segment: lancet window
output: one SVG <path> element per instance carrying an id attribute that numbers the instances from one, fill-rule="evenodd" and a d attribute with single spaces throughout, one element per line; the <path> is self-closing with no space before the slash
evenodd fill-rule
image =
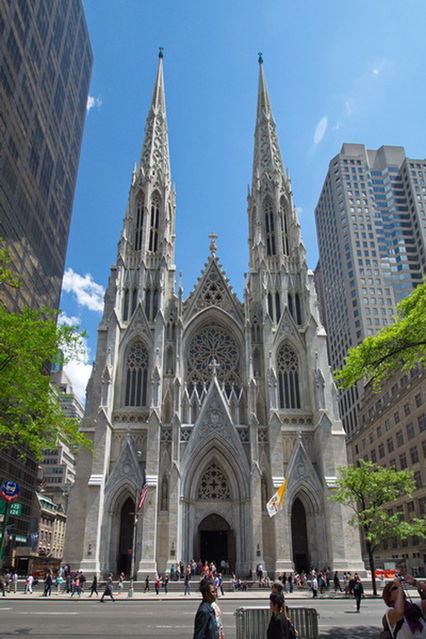
<path id="1" fill-rule="evenodd" d="M 154 253 L 158 252 L 159 234 L 160 207 L 161 202 L 160 197 L 158 193 L 154 193 L 151 203 L 150 220 L 149 252 L 150 251 Z"/>
<path id="2" fill-rule="evenodd" d="M 231 492 L 225 475 L 219 466 L 214 462 L 212 462 L 207 469 L 201 478 L 198 489 L 197 495 L 198 499 L 215 500 L 225 501 L 231 499 Z"/>
<path id="3" fill-rule="evenodd" d="M 283 232 L 282 236 L 283 244 L 283 251 L 284 255 L 289 256 L 289 227 L 288 212 L 286 207 L 284 198 L 282 198 L 280 204 L 280 210 L 282 222 Z"/>
<path id="4" fill-rule="evenodd" d="M 202 392 L 204 387 L 208 387 L 215 370 L 219 383 L 224 384 L 225 390 L 229 395 L 233 387 L 237 391 L 241 388 L 240 367 L 240 351 L 234 337 L 217 324 L 209 324 L 196 333 L 189 344 L 187 362 L 187 383 L 189 395 L 196 388 L 199 396 Z"/>
<path id="5" fill-rule="evenodd" d="M 127 355 L 126 366 L 125 406 L 146 406 L 147 397 L 148 361 L 149 363 L 148 352 L 143 343 L 137 340 L 130 348 Z"/>
<path id="6" fill-rule="evenodd" d="M 138 288 L 132 288 L 126 287 L 124 291 L 123 301 L 122 314 L 123 321 L 127 321 L 131 316 L 136 308 L 137 302 L 137 298 Z"/>
<path id="7" fill-rule="evenodd" d="M 302 325 L 302 314 L 300 297 L 299 293 L 288 293 L 288 305 L 289 311 L 295 321 L 298 325 Z"/>
<path id="8" fill-rule="evenodd" d="M 142 247 L 143 222 L 144 220 L 144 196 L 141 191 L 136 198 L 136 208 L 135 231 L 135 238 L 134 247 L 135 251 L 140 251 Z"/>
<path id="9" fill-rule="evenodd" d="M 281 409 L 300 409 L 299 371 L 299 366 L 297 354 L 288 344 L 283 344 L 278 352 L 277 361 L 279 396 L 279 405 Z"/>
<path id="10" fill-rule="evenodd" d="M 273 209 L 272 201 L 268 196 L 264 201 L 263 205 L 265 222 L 266 236 L 267 255 L 272 256 L 276 254 L 275 231 L 275 227 Z"/>
<path id="11" fill-rule="evenodd" d="M 268 293 L 267 299 L 268 303 L 268 312 L 271 318 L 274 322 L 278 323 L 281 316 L 281 309 L 280 296 L 278 292 L 274 292 L 276 294 Z"/>
<path id="12" fill-rule="evenodd" d="M 159 290 L 156 288 L 147 288 L 145 294 L 145 312 L 148 320 L 150 321 L 154 320 L 158 310 L 159 304 Z"/>

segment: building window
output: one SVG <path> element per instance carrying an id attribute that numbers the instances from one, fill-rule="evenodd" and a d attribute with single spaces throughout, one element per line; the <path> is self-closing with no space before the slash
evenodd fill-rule
<path id="1" fill-rule="evenodd" d="M 422 403 L 422 397 L 420 392 L 415 395 L 415 399 L 416 407 L 419 407 Z"/>
<path id="2" fill-rule="evenodd" d="M 131 316 L 136 308 L 137 300 L 137 288 L 129 289 L 131 288 L 126 288 L 124 292 L 123 303 L 123 311 L 122 313 L 123 321 L 127 321 Z"/>
<path id="3" fill-rule="evenodd" d="M 403 470 L 407 468 L 408 466 L 407 462 L 406 455 L 407 454 L 403 453 L 399 456 L 400 466 L 401 470 Z"/>
<path id="4" fill-rule="evenodd" d="M 411 412 L 409 403 L 405 403 L 407 404 L 404 404 L 404 415 L 407 416 L 411 413 L 409 412 Z"/>
<path id="5" fill-rule="evenodd" d="M 156 288 L 153 289 L 149 288 L 145 292 L 145 313 L 148 320 L 150 321 L 154 320 L 157 314 L 158 309 L 159 305 L 159 290 Z"/>
<path id="6" fill-rule="evenodd" d="M 274 220 L 272 200 L 268 197 L 266 197 L 263 206 L 265 221 L 266 237 L 267 255 L 272 256 L 276 254 Z"/>
<path id="7" fill-rule="evenodd" d="M 284 198 L 282 198 L 280 203 L 281 211 L 281 215 L 283 227 L 283 251 L 284 255 L 289 256 L 289 228 L 288 213 L 286 209 Z"/>
<path id="8" fill-rule="evenodd" d="M 415 446 L 411 448 L 410 449 L 410 455 L 412 464 L 414 464 L 418 462 L 419 460 L 418 450 L 416 446 Z"/>
<path id="9" fill-rule="evenodd" d="M 135 232 L 135 237 L 134 248 L 136 251 L 140 251 L 142 247 L 142 234 L 143 230 L 144 210 L 144 196 L 142 192 L 140 192 L 137 197 L 136 202 L 136 209 Z"/>
<path id="10" fill-rule="evenodd" d="M 397 446 L 402 446 L 404 443 L 404 439 L 402 430 L 398 430 L 396 434 L 396 438 Z"/>
<path id="11" fill-rule="evenodd" d="M 414 424 L 412 423 L 410 423 L 406 425 L 407 438 L 408 440 L 412 440 L 415 436 L 415 431 Z"/>
<path id="12" fill-rule="evenodd" d="M 131 347 L 127 355 L 126 368 L 126 378 L 125 401 L 125 406 L 145 406 L 147 397 L 148 354 L 148 352 L 142 342 L 136 342 Z"/>
<path id="13" fill-rule="evenodd" d="M 159 235 L 159 229 L 160 207 L 161 202 L 160 197 L 157 192 L 153 194 L 151 205 L 150 232 L 149 243 L 149 249 L 152 253 L 156 253 L 158 251 Z"/>
<path id="14" fill-rule="evenodd" d="M 197 495 L 198 499 L 225 501 L 231 500 L 231 494 L 227 479 L 221 468 L 214 462 L 212 462 L 207 469 L 201 478 Z"/>
<path id="15" fill-rule="evenodd" d="M 277 358 L 277 363 L 279 390 L 279 404 L 282 409 L 287 408 L 296 409 L 300 408 L 299 374 L 298 373 L 298 360 L 296 352 L 289 345 L 285 344 L 279 350 Z"/>

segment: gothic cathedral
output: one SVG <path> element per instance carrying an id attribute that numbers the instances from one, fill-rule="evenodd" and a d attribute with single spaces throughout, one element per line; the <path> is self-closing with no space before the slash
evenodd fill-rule
<path id="1" fill-rule="evenodd" d="M 211 235 L 209 258 L 192 293 L 184 300 L 182 289 L 175 290 L 174 240 L 175 197 L 170 172 L 162 57 L 161 52 L 154 91 L 147 119 L 140 161 L 132 173 L 129 197 L 116 263 L 111 269 L 98 336 L 96 361 L 88 387 L 83 429 L 93 441 L 94 453 L 80 452 L 77 462 L 77 479 L 70 496 L 65 561 L 87 573 L 130 572 L 133 543 L 133 516 L 143 482 L 150 488 L 135 531 L 134 564 L 138 578 L 162 571 L 181 560 L 229 561 L 231 570 L 244 577 L 261 562 L 270 575 L 294 569 L 329 566 L 334 570 L 363 570 L 358 532 L 348 525 L 349 511 L 329 499 L 339 466 L 346 465 L 345 435 L 339 418 L 336 393 L 328 363 L 325 332 L 320 322 L 312 272 L 308 270 L 289 179 L 283 165 L 260 57 L 259 82 L 252 184 L 248 200 L 250 262 L 242 301 L 233 293 L 216 253 L 215 235 Z M 265 505 L 285 476 L 288 480 L 283 510 L 270 519 Z"/>

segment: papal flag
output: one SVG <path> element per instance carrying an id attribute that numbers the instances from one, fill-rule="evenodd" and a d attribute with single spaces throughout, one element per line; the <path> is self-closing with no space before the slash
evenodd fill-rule
<path id="1" fill-rule="evenodd" d="M 272 497 L 266 504 L 266 508 L 270 517 L 272 517 L 282 508 L 284 501 L 284 497 L 287 483 L 288 479 L 285 478 L 281 485 Z"/>

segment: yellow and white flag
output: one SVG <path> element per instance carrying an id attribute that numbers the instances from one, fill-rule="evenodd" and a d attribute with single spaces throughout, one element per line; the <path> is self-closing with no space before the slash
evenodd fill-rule
<path id="1" fill-rule="evenodd" d="M 266 506 L 269 516 L 272 517 L 282 508 L 284 501 L 284 497 L 287 483 L 288 479 L 284 479 L 283 483 L 281 485 L 271 499 L 267 502 Z"/>

